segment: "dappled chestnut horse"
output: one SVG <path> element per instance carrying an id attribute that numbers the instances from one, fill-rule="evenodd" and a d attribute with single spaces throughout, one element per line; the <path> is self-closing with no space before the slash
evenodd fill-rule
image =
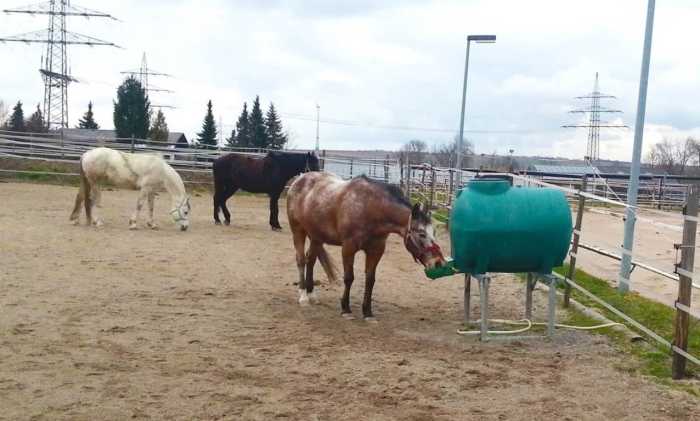
<path id="1" fill-rule="evenodd" d="M 412 207 L 398 187 L 369 179 L 362 176 L 346 181 L 330 173 L 312 172 L 300 176 L 290 187 L 287 197 L 287 211 L 293 238 L 299 275 L 299 303 L 303 305 L 318 301 L 313 284 L 313 269 L 317 258 L 321 262 L 330 280 L 335 280 L 334 267 L 323 245 L 327 244 L 341 246 L 343 263 L 345 289 L 341 300 L 342 316 L 352 318 L 349 300 L 350 291 L 354 278 L 354 256 L 360 249 L 366 253 L 366 282 L 362 308 L 365 319 L 372 320 L 372 292 L 375 281 L 376 268 L 385 250 L 387 238 L 392 232 L 402 236 L 406 248 L 416 261 L 429 268 L 444 264 L 444 258 L 435 240 L 430 214 L 418 204 Z M 311 240 L 308 252 L 304 253 L 307 236 Z"/>

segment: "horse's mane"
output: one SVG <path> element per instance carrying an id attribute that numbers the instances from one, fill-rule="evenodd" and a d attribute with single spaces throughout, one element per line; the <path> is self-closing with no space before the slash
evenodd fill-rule
<path id="1" fill-rule="evenodd" d="M 411 205 L 409 201 L 398 186 L 386 183 L 372 179 L 363 174 L 354 179 L 360 179 L 383 190 L 393 201 L 399 204 L 411 208 Z"/>

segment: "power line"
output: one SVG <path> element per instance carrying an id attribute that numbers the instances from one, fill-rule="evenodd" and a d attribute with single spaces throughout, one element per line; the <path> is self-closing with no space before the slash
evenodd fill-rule
<path id="1" fill-rule="evenodd" d="M 589 114 L 589 122 L 586 124 L 571 124 L 561 126 L 564 128 L 589 128 L 586 157 L 584 159 L 594 162 L 600 159 L 599 143 L 600 133 L 600 128 L 629 128 L 625 125 L 616 124 L 600 121 L 600 113 L 622 113 L 622 111 L 603 107 L 599 104 L 601 99 L 617 99 L 612 95 L 602 94 L 599 89 L 599 77 L 597 71 L 594 86 L 593 92 L 583 96 L 576 97 L 576 99 L 591 99 L 591 107 L 569 111 L 569 113 Z"/>
<path id="2" fill-rule="evenodd" d="M 49 15 L 48 29 L 0 38 L 0 42 L 19 42 L 27 44 L 38 43 L 47 44 L 46 55 L 42 57 L 42 68 L 39 70 L 44 80 L 44 108 L 43 113 L 47 128 L 68 128 L 68 85 L 72 82 L 79 82 L 70 73 L 68 57 L 68 45 L 107 46 L 122 48 L 113 43 L 73 32 L 67 31 L 67 16 L 77 16 L 86 18 L 95 17 L 119 20 L 109 14 L 92 10 L 78 6 L 70 5 L 68 0 L 49 0 L 48 2 L 32 5 L 18 9 L 4 9 L 3 12 L 10 14 Z"/>
<path id="3" fill-rule="evenodd" d="M 367 122 L 333 119 L 322 119 L 312 116 L 300 114 L 282 114 L 282 117 L 293 120 L 318 122 L 326 124 L 356 127 L 371 128 L 391 130 L 416 131 L 451 133 L 457 133 L 456 129 L 418 127 L 412 126 L 388 125 L 376 124 Z M 531 134 L 558 131 L 558 129 L 553 128 L 541 130 L 529 129 L 507 130 L 465 130 L 465 132 L 476 134 Z"/>

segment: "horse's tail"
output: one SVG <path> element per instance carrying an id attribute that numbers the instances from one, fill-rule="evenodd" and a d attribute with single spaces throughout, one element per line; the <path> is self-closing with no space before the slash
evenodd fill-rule
<path id="1" fill-rule="evenodd" d="M 337 272 L 336 267 L 334 263 L 329 255 L 322 245 L 318 253 L 318 258 L 330 282 L 337 282 Z"/>

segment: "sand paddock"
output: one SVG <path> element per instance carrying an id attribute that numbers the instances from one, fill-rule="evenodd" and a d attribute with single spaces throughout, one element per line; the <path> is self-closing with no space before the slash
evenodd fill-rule
<path id="1" fill-rule="evenodd" d="M 429 282 L 395 237 L 379 267 L 374 297 L 378 323 L 343 320 L 339 314 L 340 284 L 329 285 L 320 271 L 322 305 L 301 308 L 296 302 L 294 253 L 285 216 L 280 217 L 285 230 L 276 234 L 269 229 L 266 199 L 238 196 L 232 199 L 233 226 L 221 227 L 211 224 L 211 197 L 206 193 L 193 198 L 193 220 L 189 232 L 181 233 L 168 221 L 166 195 L 156 199 L 156 215 L 162 229 L 129 231 L 126 224 L 136 199 L 134 191 L 104 191 L 104 228 L 69 225 L 68 216 L 77 188 L 0 182 L 0 419 L 246 419 L 352 420 L 553 419 L 690 419 L 700 413 L 700 403 L 685 393 L 673 391 L 620 369 L 630 365 L 599 336 L 568 332 L 560 333 L 555 340 L 484 344 L 455 334 L 461 314 L 461 278 Z M 497 277 L 492 287 L 492 317 L 519 318 L 523 309 L 523 284 L 509 276 Z M 363 286 L 363 265 L 359 259 L 351 303 L 358 315 Z M 544 310 L 544 296 L 536 295 L 536 310 Z M 337 262 L 339 249 L 330 248 Z M 449 249 L 443 233 L 442 247 Z"/>

